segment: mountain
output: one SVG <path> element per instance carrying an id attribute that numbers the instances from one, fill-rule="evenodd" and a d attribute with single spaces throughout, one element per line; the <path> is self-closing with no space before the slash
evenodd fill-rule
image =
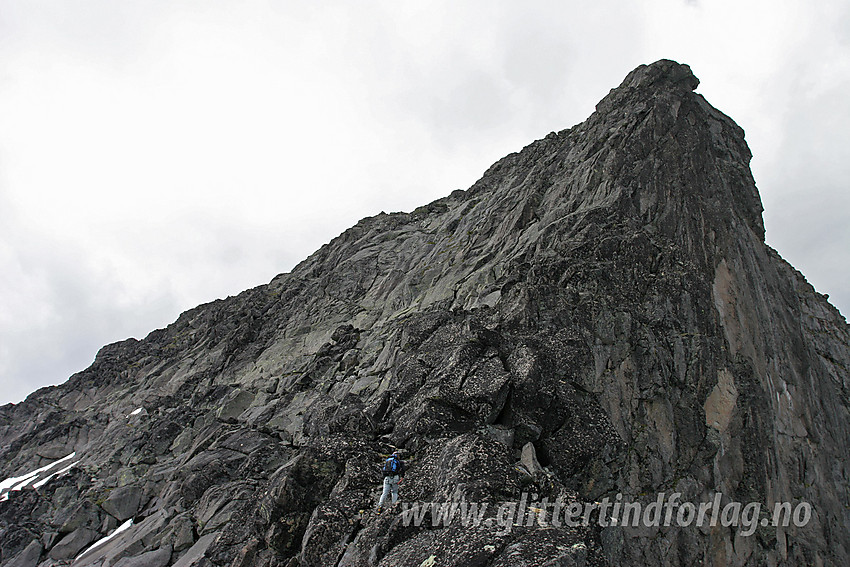
<path id="1" fill-rule="evenodd" d="M 2 565 L 134 566 L 379 566 L 824 565 L 850 565 L 850 330 L 840 313 L 765 242 L 761 201 L 748 165 L 751 157 L 742 129 L 694 91 L 699 82 L 687 66 L 665 60 L 635 69 L 601 101 L 587 121 L 539 140 L 497 162 L 472 186 L 410 212 L 367 217 L 271 283 L 189 310 L 166 328 L 102 348 L 91 367 L 0 412 L 0 487 L 0 544 Z M 376 512 L 384 459 L 397 448 L 407 466 L 399 505 Z M 454 502 L 458 515 L 445 522 L 446 509 L 428 504 Z"/>

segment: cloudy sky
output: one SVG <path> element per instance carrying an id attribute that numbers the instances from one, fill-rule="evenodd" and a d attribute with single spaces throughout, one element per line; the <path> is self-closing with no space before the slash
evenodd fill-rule
<path id="1" fill-rule="evenodd" d="M 17 402 L 39 386 L 59 383 L 90 364 L 100 346 L 163 327 L 189 308 L 269 281 L 364 216 L 384 211 L 407 211 L 473 183 L 492 162 L 538 138 L 585 120 L 599 100 L 635 66 L 668 57 L 690 65 L 701 81 L 698 91 L 742 126 L 755 156 L 752 165 L 764 204 L 768 240 L 846 315 L 850 308 L 850 6 L 845 1 L 524 1 L 242 1 L 4 0 L 0 11 L 0 403 Z"/>

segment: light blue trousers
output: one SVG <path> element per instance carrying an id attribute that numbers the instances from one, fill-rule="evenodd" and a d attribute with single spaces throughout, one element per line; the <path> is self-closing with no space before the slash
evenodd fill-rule
<path id="1" fill-rule="evenodd" d="M 398 499 L 398 491 L 399 475 L 390 476 L 384 477 L 383 491 L 377 507 L 382 507 L 390 494 L 392 494 L 392 503 L 395 504 Z"/>

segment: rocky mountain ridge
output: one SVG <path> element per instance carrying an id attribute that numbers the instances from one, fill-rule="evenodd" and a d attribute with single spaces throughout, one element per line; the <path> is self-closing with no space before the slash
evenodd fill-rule
<path id="1" fill-rule="evenodd" d="M 75 452 L 75 466 L 36 489 L 24 488 L 0 503 L 0 562 L 7 565 L 143 565 L 488 565 L 846 565 L 850 559 L 850 420 L 850 332 L 842 316 L 764 241 L 761 202 L 748 166 L 751 156 L 740 127 L 694 92 L 699 82 L 687 66 L 664 60 L 638 68 L 604 98 L 586 122 L 543 138 L 495 163 L 475 185 L 410 212 L 368 217 L 268 284 L 191 310 L 165 329 L 102 348 L 92 366 L 58 386 L 39 390 L 21 404 L 0 407 L 0 471 L 13 478 Z M 399 509 L 374 515 L 382 458 L 397 446 L 411 465 L 401 493 L 406 502 L 459 500 L 495 503 L 522 499 L 522 495 L 589 504 L 618 494 L 635 501 L 676 490 L 688 502 L 708 502 L 720 493 L 726 501 L 811 503 L 812 519 L 803 526 L 759 526 L 751 535 L 736 527 L 515 527 L 505 534 L 498 526 L 405 527 Z M 89 552 L 85 549 L 120 526 L 125 529 Z"/>

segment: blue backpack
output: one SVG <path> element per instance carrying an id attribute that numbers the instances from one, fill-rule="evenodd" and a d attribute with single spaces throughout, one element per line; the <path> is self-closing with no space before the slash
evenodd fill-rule
<path id="1" fill-rule="evenodd" d="M 385 462 L 383 466 L 383 474 L 386 476 L 395 476 L 399 471 L 401 466 L 399 461 L 397 457 L 391 456 Z"/>

